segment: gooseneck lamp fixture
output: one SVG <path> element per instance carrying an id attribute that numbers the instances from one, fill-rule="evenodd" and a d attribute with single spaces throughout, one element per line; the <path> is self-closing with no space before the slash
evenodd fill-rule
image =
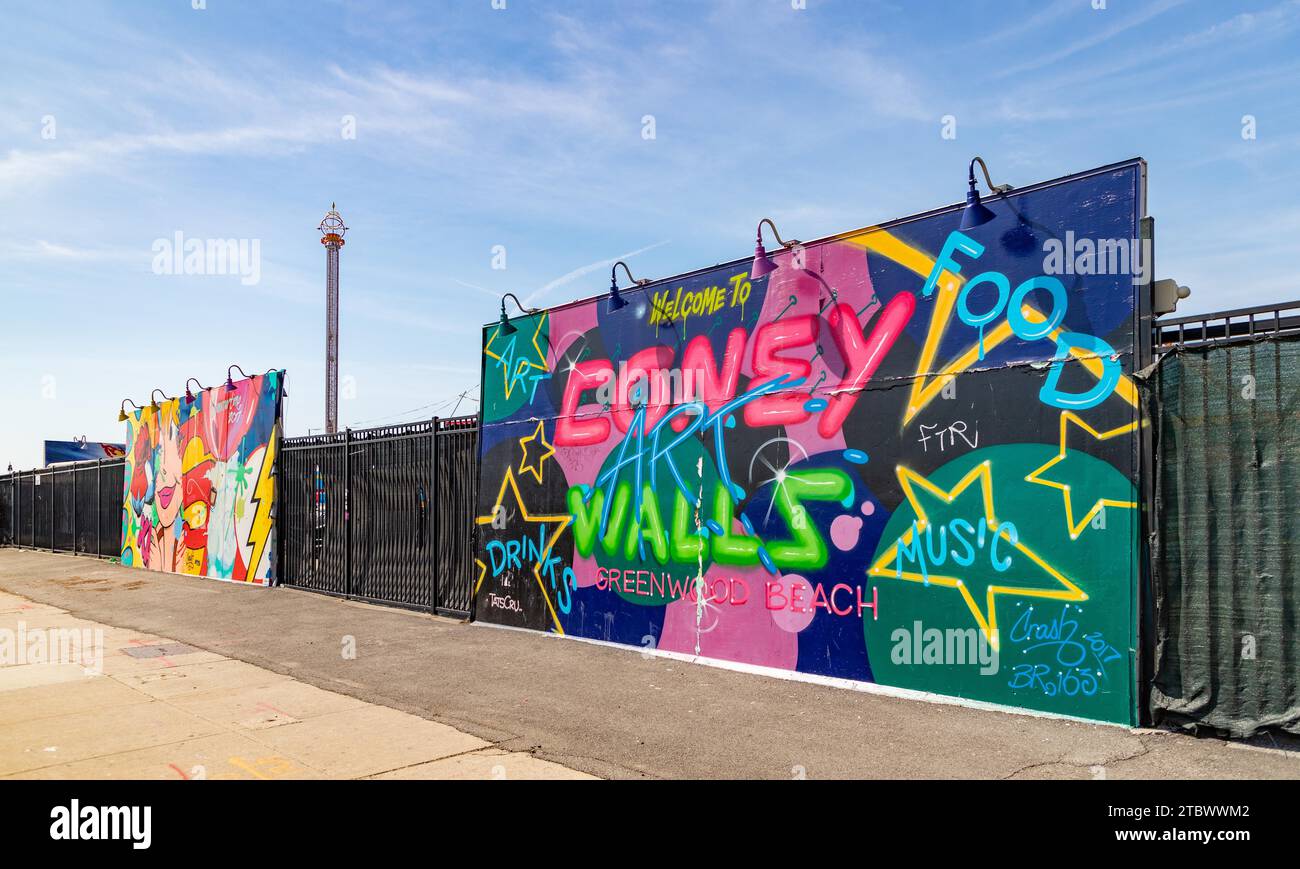
<path id="1" fill-rule="evenodd" d="M 228 374 L 227 379 L 224 385 L 225 390 L 229 391 L 235 388 L 231 372 L 237 369 L 241 375 L 241 378 L 247 379 L 249 375 L 237 364 L 233 364 L 228 367 Z"/>
<path id="2" fill-rule="evenodd" d="M 128 420 L 128 416 L 125 410 L 125 405 L 130 403 L 136 411 L 142 410 L 141 407 L 128 398 L 129 399 L 123 399 L 119 407 L 119 422 L 125 422 Z"/>
<path id="3" fill-rule="evenodd" d="M 190 377 L 185 384 L 185 398 L 186 402 L 192 404 L 196 399 L 189 386 L 192 383 L 197 384 L 201 392 L 207 389 L 196 378 Z"/>
<path id="4" fill-rule="evenodd" d="M 980 165 L 987 185 L 991 193 L 998 195 L 1004 194 L 1013 188 L 1009 185 L 994 185 L 991 180 L 987 166 L 981 157 L 977 156 L 971 160 L 968 169 L 968 189 L 966 197 L 966 203 L 959 229 L 966 230 L 980 226 L 993 220 L 997 215 L 982 203 L 980 194 L 977 189 L 974 170 L 976 162 Z"/>
<path id="5" fill-rule="evenodd" d="M 751 279 L 755 279 L 766 276 L 777 270 L 778 266 L 767 254 L 764 248 L 762 238 L 762 229 L 764 224 L 770 227 L 779 244 L 784 248 L 788 249 L 798 244 L 797 240 L 783 241 L 773 221 L 764 217 L 758 224 L 756 234 L 756 244 L 755 255 L 750 274 Z"/>
<path id="6" fill-rule="evenodd" d="M 628 302 L 621 297 L 617 283 L 617 270 L 621 266 L 631 282 L 638 287 L 647 285 L 651 282 L 646 279 L 636 279 L 625 262 L 619 261 L 611 268 L 611 283 L 610 292 L 607 304 L 607 313 L 612 313 L 626 306 Z"/>
<path id="7" fill-rule="evenodd" d="M 513 334 L 517 332 L 517 328 L 512 324 L 507 316 L 506 309 L 506 299 L 512 300 L 518 309 L 525 315 L 530 315 L 536 313 L 537 309 L 525 307 L 513 293 L 506 293 L 502 298 L 501 304 L 500 321 L 500 334 L 505 335 Z"/>
<path id="8" fill-rule="evenodd" d="M 151 397 L 150 409 L 157 413 L 160 409 L 159 403 L 155 397 L 155 395 L 161 393 L 163 397 L 164 402 L 174 400 L 170 397 L 160 388 L 156 388 L 151 391 L 150 397 Z"/>

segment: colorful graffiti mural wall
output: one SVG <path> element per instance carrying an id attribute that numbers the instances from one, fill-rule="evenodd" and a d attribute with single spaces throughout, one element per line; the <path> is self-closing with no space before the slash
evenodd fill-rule
<path id="1" fill-rule="evenodd" d="M 274 503 L 276 450 L 280 429 L 283 371 L 272 372 L 201 391 L 191 402 L 182 397 L 128 414 L 121 563 L 151 570 L 266 585 L 275 581 L 272 509 Z"/>
<path id="2" fill-rule="evenodd" d="M 1139 286 L 1135 263 L 1119 263 L 1114 242 L 1136 249 L 1145 197 L 1143 163 L 1134 161 L 1020 190 L 991 202 L 996 220 L 962 233 L 959 210 L 950 209 L 774 253 L 776 271 L 755 280 L 750 259 L 626 293 L 630 305 L 611 314 L 602 298 L 561 307 L 485 328 L 475 616 L 477 620 L 1124 723 L 1134 721 L 1135 591 L 1138 579 L 1137 392 L 1132 378 Z"/>

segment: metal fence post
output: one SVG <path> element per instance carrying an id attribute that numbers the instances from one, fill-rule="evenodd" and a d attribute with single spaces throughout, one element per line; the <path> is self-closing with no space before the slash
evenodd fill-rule
<path id="1" fill-rule="evenodd" d="M 55 531 L 55 507 L 57 488 L 57 475 L 52 473 L 50 475 L 49 515 L 50 527 L 50 552 L 57 552 L 55 545 L 56 540 Z"/>
<path id="2" fill-rule="evenodd" d="M 77 523 L 77 513 L 78 509 L 77 492 L 77 483 L 78 469 L 74 469 L 71 473 L 72 481 L 72 490 L 71 494 L 72 504 L 72 551 L 74 555 L 78 554 Z"/>
<path id="3" fill-rule="evenodd" d="M 430 505 L 428 513 L 430 524 L 429 535 L 432 585 L 431 592 L 431 611 L 437 612 L 442 605 L 440 552 L 439 545 L 440 503 L 440 494 L 441 478 L 439 460 L 439 417 L 435 416 L 432 423 L 431 440 L 431 464 L 429 500 Z"/>
<path id="4" fill-rule="evenodd" d="M 351 429 L 345 427 L 344 450 L 344 547 L 345 594 L 350 597 L 352 593 L 352 539 L 351 516 Z"/>
<path id="5" fill-rule="evenodd" d="M 281 519 L 283 510 L 281 503 L 283 496 L 280 478 L 280 470 L 283 460 L 283 407 L 281 413 L 281 422 L 275 433 L 276 442 L 275 463 L 273 467 L 273 522 L 274 548 L 271 554 L 274 576 L 270 584 L 276 586 L 283 584 L 283 552 Z"/>
<path id="6" fill-rule="evenodd" d="M 97 557 L 102 557 L 102 459 L 96 459 L 96 494 L 95 503 L 96 537 L 96 546 L 95 553 Z"/>

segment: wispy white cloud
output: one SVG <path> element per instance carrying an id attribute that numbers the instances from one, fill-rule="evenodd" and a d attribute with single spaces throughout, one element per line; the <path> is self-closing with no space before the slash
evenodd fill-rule
<path id="1" fill-rule="evenodd" d="M 1205 63 L 1206 53 L 1212 51 L 1219 56 L 1235 51 L 1256 50 L 1262 43 L 1285 38 L 1300 26 L 1300 0 L 1286 0 L 1264 10 L 1240 13 L 1188 33 L 1168 34 L 1137 51 L 1108 53 L 1086 64 L 1070 64 L 1066 71 L 1055 75 L 1025 77 L 1025 81 L 997 98 L 997 118 L 1011 122 L 1044 121 L 1074 118 L 1095 113 L 1094 104 L 1083 96 L 1088 93 L 1114 93 L 1117 79 L 1131 80 L 1135 69 L 1142 69 L 1146 93 L 1160 93 L 1155 84 L 1160 80 L 1192 84 L 1204 92 L 1204 83 L 1196 73 Z"/>
<path id="2" fill-rule="evenodd" d="M 0 242 L 0 255 L 7 259 L 57 263 L 70 261 L 93 262 L 111 261 L 144 263 L 149 261 L 151 255 L 148 250 L 106 246 L 88 247 L 56 243 L 44 239 L 26 240 L 7 239 Z"/>
<path id="3" fill-rule="evenodd" d="M 490 297 L 496 298 L 500 298 L 503 293 L 455 278 L 450 278 L 451 282 L 465 288 L 470 289 Z"/>
<path id="4" fill-rule="evenodd" d="M 1085 0 L 1052 0 L 1054 1 L 1008 26 L 985 35 L 977 37 L 972 41 L 974 46 L 1003 46 L 1011 41 L 1058 23 L 1070 15 L 1086 10 L 1088 6 Z"/>
<path id="5" fill-rule="evenodd" d="M 553 291 L 595 271 L 613 266 L 621 260 L 627 260 L 669 244 L 666 240 L 607 259 L 600 260 L 577 268 L 548 282 L 523 299 L 525 306 L 531 306 Z"/>
<path id="6" fill-rule="evenodd" d="M 240 153 L 254 153 L 264 156 L 286 147 L 297 150 L 314 138 L 319 138 L 321 132 L 293 124 L 262 127 L 233 127 L 196 131 L 114 135 L 101 139 L 67 145 L 59 145 L 40 150 L 12 150 L 0 160 L 0 184 L 15 186 L 23 182 L 52 181 L 67 175 L 79 173 L 106 173 L 118 170 L 127 159 L 152 155 L 210 155 Z"/>
<path id="7" fill-rule="evenodd" d="M 151 75 L 122 72 L 117 89 L 131 95 L 137 110 L 129 117 L 109 116 L 97 132 L 82 113 L 78 129 L 62 128 L 56 140 L 35 139 L 30 147 L 11 149 L 0 158 L 0 186 L 46 183 L 77 175 L 120 173 L 135 163 L 143 171 L 157 171 L 149 160 L 171 156 L 239 155 L 269 158 L 300 153 L 307 147 L 344 143 L 343 117 L 355 119 L 355 148 L 403 159 L 422 156 L 432 160 L 451 152 L 480 163 L 492 159 L 509 169 L 504 150 L 522 139 L 544 144 L 536 160 L 521 161 L 532 167 L 543 164 L 556 148 L 545 144 L 563 135 L 599 135 L 608 128 L 607 94 L 592 80 L 540 81 L 508 76 L 447 76 L 435 70 L 403 71 L 382 64 L 349 70 L 336 63 L 326 67 L 327 77 L 303 77 L 297 69 L 265 63 L 254 75 L 219 70 L 184 54 L 157 59 Z M 157 121 L 175 114 L 164 109 L 182 91 L 206 110 L 186 127 L 174 121 Z M 105 82 L 68 83 L 64 99 L 79 95 L 91 103 Z M 123 120 L 144 123 L 145 129 L 123 131 Z M 266 77 L 280 85 L 274 90 L 264 87 Z"/>
<path id="8" fill-rule="evenodd" d="M 1155 0 L 1111 25 L 1097 30 L 1060 48 L 1019 64 L 1008 65 L 1000 68 L 993 77 L 1002 79 L 1021 75 L 1058 63 L 1079 53 L 1108 42 L 1126 32 L 1140 26 L 1165 13 L 1184 4 L 1188 0 Z M 1097 11 L 1096 16 L 1099 20 L 1105 11 Z"/>

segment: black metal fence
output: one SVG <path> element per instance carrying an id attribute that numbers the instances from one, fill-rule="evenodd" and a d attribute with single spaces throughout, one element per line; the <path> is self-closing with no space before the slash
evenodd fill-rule
<path id="1" fill-rule="evenodd" d="M 106 557 L 120 557 L 124 487 L 124 460 L 119 458 L 66 464 L 32 471 L 15 472 L 0 476 L 0 545 Z"/>
<path id="2" fill-rule="evenodd" d="M 1155 343 L 1157 351 L 1177 348 L 1215 346 L 1231 342 L 1251 341 L 1300 333 L 1300 300 L 1283 303 L 1243 308 L 1198 315 L 1157 320 L 1154 327 Z"/>
<path id="3" fill-rule="evenodd" d="M 477 471 L 478 433 L 476 417 L 461 417 L 282 441 L 278 473 L 279 575 L 283 584 L 330 594 L 466 617 L 471 610 L 473 572 L 472 536 Z"/>

